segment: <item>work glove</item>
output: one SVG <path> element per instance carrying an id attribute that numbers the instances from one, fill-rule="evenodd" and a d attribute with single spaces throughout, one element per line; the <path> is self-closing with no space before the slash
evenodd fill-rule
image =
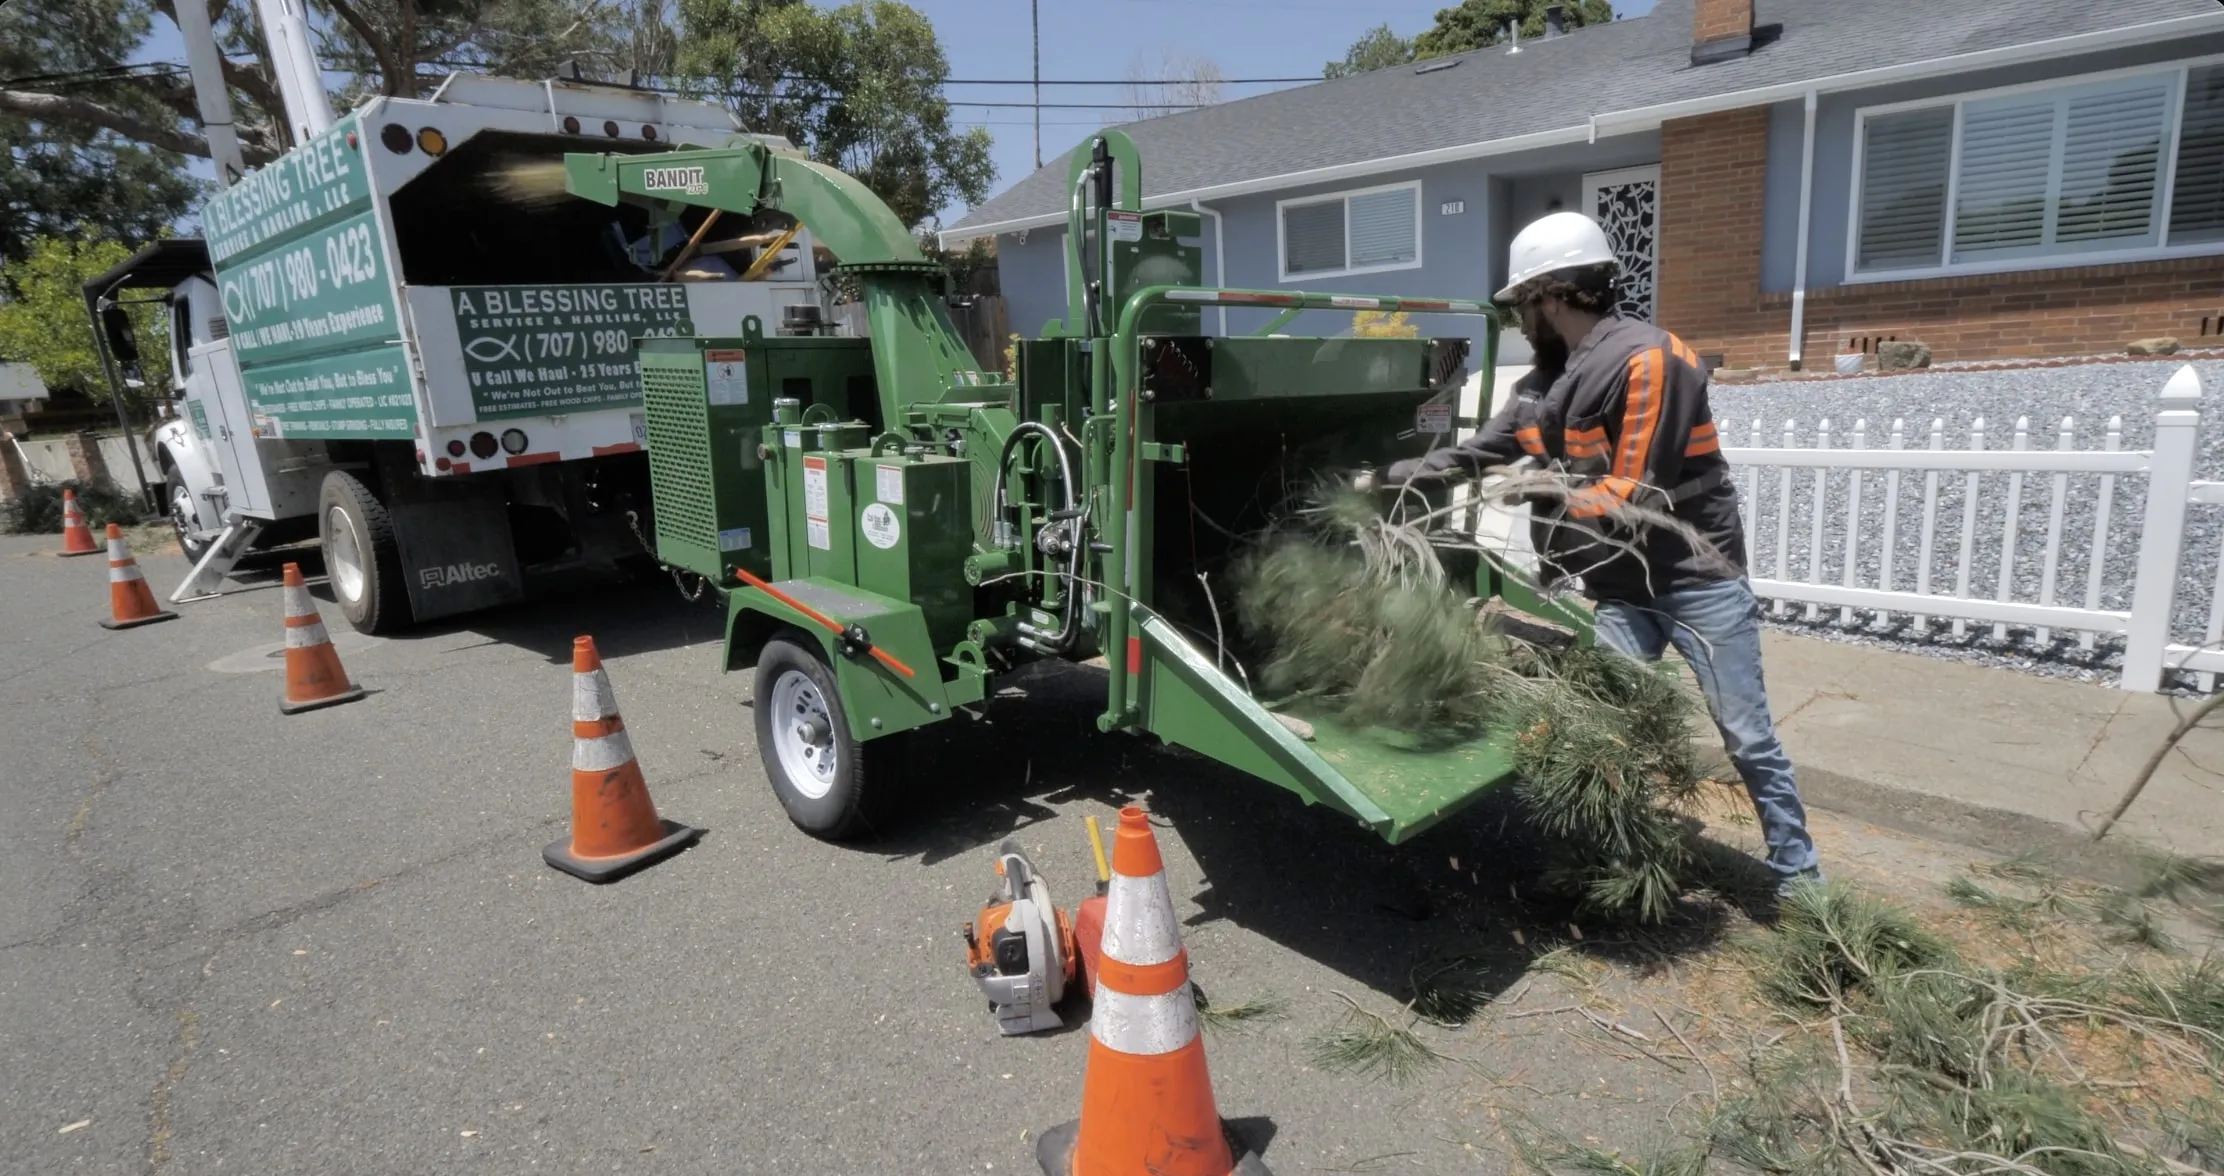
<path id="1" fill-rule="evenodd" d="M 1363 493 L 1400 490 L 1428 472 L 1422 459 L 1403 459 L 1392 464 L 1384 471 L 1362 470 L 1353 480 L 1354 488 Z"/>

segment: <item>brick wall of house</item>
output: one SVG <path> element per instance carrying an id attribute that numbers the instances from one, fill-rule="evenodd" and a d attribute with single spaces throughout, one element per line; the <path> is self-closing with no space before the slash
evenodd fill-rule
<path id="1" fill-rule="evenodd" d="M 1768 114 L 1765 106 L 1667 122 L 1661 127 L 1661 182 L 1657 209 L 1656 300 L 1659 321 L 1702 353 L 1733 352 L 1755 326 L 1753 312 L 1760 298 L 1761 249 L 1760 214 L 1764 199 Z"/>
<path id="2" fill-rule="evenodd" d="M 2224 332 L 2224 260 L 2209 257 L 1815 288 L 1808 290 L 1804 353 L 1808 370 L 1823 368 L 1853 340 L 1914 339 L 1930 345 L 1935 361 L 2031 358 L 2116 352 L 2133 339 L 2169 335 L 2195 346 L 2204 328 Z M 1760 227 L 1767 134 L 1767 112 L 1756 108 L 1675 121 L 1663 125 L 1657 292 L 1660 321 L 1703 354 L 1720 354 L 1727 366 L 1781 368 L 1787 364 L 1791 295 L 1760 292 Z"/>

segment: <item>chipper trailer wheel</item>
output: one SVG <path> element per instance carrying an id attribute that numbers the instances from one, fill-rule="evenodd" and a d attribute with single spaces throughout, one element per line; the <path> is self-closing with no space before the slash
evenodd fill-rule
<path id="1" fill-rule="evenodd" d="M 811 835 L 831 840 L 848 839 L 868 831 L 870 815 L 889 788 L 900 765 L 901 734 L 861 743 L 853 738 L 834 677 L 815 642 L 798 634 L 784 634 L 767 641 L 757 663 L 753 708 L 761 759 L 778 798 L 795 825 Z"/>

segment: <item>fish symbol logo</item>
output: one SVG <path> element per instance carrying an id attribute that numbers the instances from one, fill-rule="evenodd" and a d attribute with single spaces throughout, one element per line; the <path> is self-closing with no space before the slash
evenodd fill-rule
<path id="1" fill-rule="evenodd" d="M 516 336 L 479 336 L 464 347 L 466 355 L 481 362 L 494 362 L 506 359 L 522 359 L 517 350 Z"/>

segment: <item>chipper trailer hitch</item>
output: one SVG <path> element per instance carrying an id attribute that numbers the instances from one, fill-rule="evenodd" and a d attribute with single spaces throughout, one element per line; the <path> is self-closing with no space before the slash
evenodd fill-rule
<path id="1" fill-rule="evenodd" d="M 694 207 L 811 230 L 861 296 L 869 338 L 766 328 L 759 320 L 689 324 L 680 336 L 638 339 L 660 560 L 717 584 L 726 604 L 725 670 L 754 666 L 757 733 L 767 772 L 792 820 L 817 836 L 862 832 L 876 798 L 901 786 L 903 735 L 986 699 L 993 679 L 1036 660 L 1105 661 L 1103 730 L 1154 734 L 1350 815 L 1394 843 L 1428 828 L 1510 774 L 1509 754 L 1497 735 L 1443 747 L 1293 709 L 1291 725 L 1253 698 L 1242 678 L 1243 649 L 1209 583 L 1291 486 L 1321 470 L 1379 466 L 1442 442 L 1454 426 L 1468 364 L 1491 370 L 1500 323 L 1492 307 L 1473 301 L 1202 288 L 1195 214 L 1140 209 L 1141 162 L 1127 137 L 1108 130 L 1075 153 L 1069 179 L 1067 318 L 1017 346 L 1014 374 L 983 369 L 947 315 L 943 271 L 923 256 L 907 227 L 855 178 L 757 142 L 648 155 L 573 154 L 566 159 L 570 190 L 608 205 L 629 200 L 671 219 Z M 1474 338 L 1286 337 L 1275 332 L 1304 310 L 1459 315 L 1479 325 Z M 1487 555 L 1474 561 L 1475 593 L 1587 633 L 1586 620 Z M 1277 314 L 1253 334 L 1204 334 L 1201 308 Z"/>

